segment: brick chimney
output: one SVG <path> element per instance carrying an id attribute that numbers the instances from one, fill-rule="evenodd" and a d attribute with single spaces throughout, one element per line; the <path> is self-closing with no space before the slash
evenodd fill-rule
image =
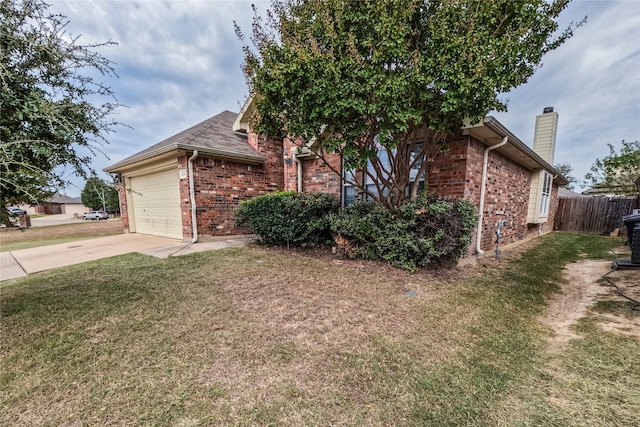
<path id="1" fill-rule="evenodd" d="M 554 107 L 545 107 L 542 114 L 536 116 L 536 121 L 533 148 L 533 151 L 537 153 L 540 157 L 551 165 L 553 165 L 555 150 L 556 138 L 558 119 L 558 113 L 554 112 Z"/>

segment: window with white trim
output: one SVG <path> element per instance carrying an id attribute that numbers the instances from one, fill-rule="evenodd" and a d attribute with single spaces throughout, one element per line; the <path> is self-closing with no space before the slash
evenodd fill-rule
<path id="1" fill-rule="evenodd" d="M 356 190 L 354 186 L 346 181 L 355 181 L 355 171 L 351 170 L 343 170 L 343 205 L 348 206 L 355 203 L 356 199 Z M 418 161 L 411 170 L 410 175 L 410 184 L 408 190 L 410 192 L 417 181 L 419 192 L 424 190 L 425 180 L 425 173 L 418 177 L 418 172 L 421 166 L 422 162 Z M 377 194 L 377 189 L 373 180 L 368 174 L 364 174 L 364 184 L 367 190 L 373 194 Z M 385 163 L 390 170 L 388 155 L 386 150 L 380 150 L 379 154 L 381 161 Z M 412 148 L 412 155 L 418 155 L 421 151 L 421 147 L 417 145 Z M 367 171 L 375 176 L 375 171 L 370 162 L 367 163 Z M 365 193 L 364 200 L 371 201 L 371 196 Z M 385 187 L 382 194 L 386 194 L 387 190 Z"/>
<path id="2" fill-rule="evenodd" d="M 550 201 L 551 195 L 552 182 L 552 178 L 550 174 L 545 172 L 544 174 L 542 190 L 541 194 L 540 213 L 542 215 L 547 215 L 549 210 Z"/>

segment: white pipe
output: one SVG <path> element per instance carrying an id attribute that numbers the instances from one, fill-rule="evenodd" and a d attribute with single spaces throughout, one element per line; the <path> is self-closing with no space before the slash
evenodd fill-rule
<path id="1" fill-rule="evenodd" d="M 296 154 L 292 153 L 294 161 L 296 162 L 297 166 L 297 191 L 298 193 L 302 193 L 303 182 L 302 177 L 303 168 L 302 167 L 302 161 L 298 158 Z"/>
<path id="2" fill-rule="evenodd" d="M 485 252 L 480 248 L 481 244 L 482 230 L 483 216 L 485 193 L 486 180 L 487 176 L 488 156 L 490 151 L 498 148 L 504 146 L 507 142 L 508 139 L 506 135 L 499 144 L 486 148 L 484 152 L 483 161 L 483 165 L 481 183 L 481 188 L 479 210 L 479 216 L 477 228 L 476 248 L 476 252 L 481 255 Z"/>
<path id="3" fill-rule="evenodd" d="M 188 161 L 189 184 L 190 192 L 191 209 L 192 231 L 192 236 L 191 243 L 196 243 L 198 239 L 197 217 L 196 214 L 196 205 L 194 185 L 193 168 L 193 161 L 198 157 L 198 151 L 194 150 L 192 155 Z"/>

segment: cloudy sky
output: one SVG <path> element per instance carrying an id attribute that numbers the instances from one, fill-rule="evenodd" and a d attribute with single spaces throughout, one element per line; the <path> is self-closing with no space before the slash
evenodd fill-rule
<path id="1" fill-rule="evenodd" d="M 104 80 L 114 90 L 119 102 L 128 106 L 119 110 L 117 119 L 133 128 L 118 128 L 117 133 L 109 135 L 110 144 L 102 148 L 106 156 L 95 157 L 94 167 L 99 170 L 224 110 L 239 111 L 247 96 L 247 87 L 241 70 L 242 46 L 235 36 L 233 20 L 249 33 L 252 15 L 252 2 L 265 11 L 268 2 L 239 0 L 179 1 L 50 0 L 51 10 L 65 15 L 70 19 L 69 33 L 80 36 L 81 43 L 115 41 L 119 45 L 101 49 L 99 53 L 115 62 L 119 78 Z M 565 44 L 544 58 L 542 68 L 524 85 L 503 96 L 508 102 L 508 112 L 490 113 L 528 145 L 532 144 L 535 116 L 548 106 L 553 106 L 560 115 L 555 163 L 569 163 L 573 168 L 573 176 L 581 180 L 595 160 L 608 154 L 607 142 L 619 147 L 621 140 L 640 140 L 640 1 L 574 0 L 561 16 L 561 27 L 588 15 L 588 22 Z M 78 196 L 84 184 L 76 179 L 76 185 L 65 190 L 69 196 Z"/>

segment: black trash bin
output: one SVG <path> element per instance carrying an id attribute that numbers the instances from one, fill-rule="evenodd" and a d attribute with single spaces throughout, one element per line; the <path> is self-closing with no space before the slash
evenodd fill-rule
<path id="1" fill-rule="evenodd" d="M 630 238 L 634 241 L 630 245 L 632 253 L 631 258 L 631 262 L 634 264 L 640 264 L 640 224 L 636 224 Z"/>
<path id="2" fill-rule="evenodd" d="M 640 214 L 633 214 L 631 215 L 623 216 L 622 218 L 623 222 L 627 229 L 628 242 L 630 247 L 632 247 L 634 236 L 634 229 L 637 224 L 640 224 Z"/>

